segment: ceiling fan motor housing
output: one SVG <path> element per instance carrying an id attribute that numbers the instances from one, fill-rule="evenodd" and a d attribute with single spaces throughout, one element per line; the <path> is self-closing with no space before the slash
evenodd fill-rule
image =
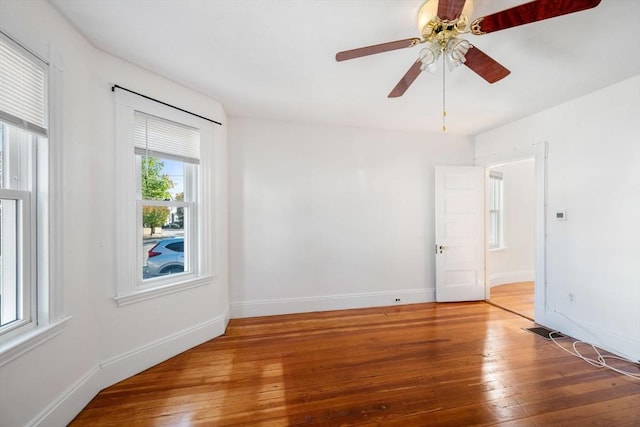
<path id="1" fill-rule="evenodd" d="M 471 15 L 473 8 L 473 0 L 466 0 L 464 7 L 458 17 L 454 19 L 447 19 L 438 16 L 439 0 L 427 0 L 420 8 L 418 14 L 418 29 L 420 33 L 425 40 L 433 41 L 434 35 L 438 36 L 438 42 L 446 44 L 449 38 L 454 37 L 459 34 L 465 32 L 469 21 L 468 17 Z"/>

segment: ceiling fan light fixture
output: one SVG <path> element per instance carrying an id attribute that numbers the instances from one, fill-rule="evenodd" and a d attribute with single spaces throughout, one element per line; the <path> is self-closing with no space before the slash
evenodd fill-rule
<path id="1" fill-rule="evenodd" d="M 441 53 L 441 48 L 438 44 L 430 42 L 426 42 L 426 47 L 421 50 L 419 56 L 419 60 L 422 64 L 420 68 L 423 71 L 427 70 L 433 73 L 436 71 L 437 65 L 437 60 Z"/>
<path id="2" fill-rule="evenodd" d="M 450 70 L 452 70 L 456 67 L 466 62 L 466 55 L 468 51 L 471 47 L 471 44 L 466 40 L 453 37 L 447 43 L 445 50 L 446 50 L 446 59 Z"/>

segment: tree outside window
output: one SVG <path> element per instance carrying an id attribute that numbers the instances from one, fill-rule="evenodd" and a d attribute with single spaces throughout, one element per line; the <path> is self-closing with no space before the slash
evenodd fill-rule
<path id="1" fill-rule="evenodd" d="M 164 162 L 158 158 L 146 156 L 142 156 L 141 161 L 141 191 L 143 200 L 163 200 L 168 201 L 172 199 L 170 191 L 175 185 L 168 175 L 163 172 Z M 143 223 L 143 227 L 150 229 L 151 236 L 156 233 L 158 228 L 166 224 L 170 216 L 171 211 L 168 207 L 148 206 L 143 206 L 142 219 Z"/>

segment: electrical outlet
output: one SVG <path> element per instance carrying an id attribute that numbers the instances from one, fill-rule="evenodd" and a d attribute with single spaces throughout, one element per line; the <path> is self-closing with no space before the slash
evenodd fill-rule
<path id="1" fill-rule="evenodd" d="M 401 302 L 401 298 L 397 297 L 396 299 L 395 297 L 395 302 L 397 303 Z"/>
<path id="2" fill-rule="evenodd" d="M 575 294 L 571 293 L 568 294 L 568 299 L 571 304 L 575 304 Z"/>

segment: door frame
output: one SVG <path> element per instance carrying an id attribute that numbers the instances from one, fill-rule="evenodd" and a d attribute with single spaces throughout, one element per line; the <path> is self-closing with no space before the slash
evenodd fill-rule
<path id="1" fill-rule="evenodd" d="M 548 143 L 544 141 L 527 147 L 522 147 L 511 152 L 503 153 L 493 153 L 489 156 L 475 159 L 475 166 L 484 166 L 486 171 L 492 166 L 498 164 L 533 158 L 535 162 L 535 180 L 534 225 L 535 229 L 534 246 L 535 259 L 534 264 L 535 271 L 534 288 L 534 318 L 536 323 L 544 325 L 547 305 L 546 254 L 547 204 L 547 171 Z M 487 257 L 488 249 L 485 241 L 485 294 L 488 298 L 489 290 L 487 272 Z"/>

